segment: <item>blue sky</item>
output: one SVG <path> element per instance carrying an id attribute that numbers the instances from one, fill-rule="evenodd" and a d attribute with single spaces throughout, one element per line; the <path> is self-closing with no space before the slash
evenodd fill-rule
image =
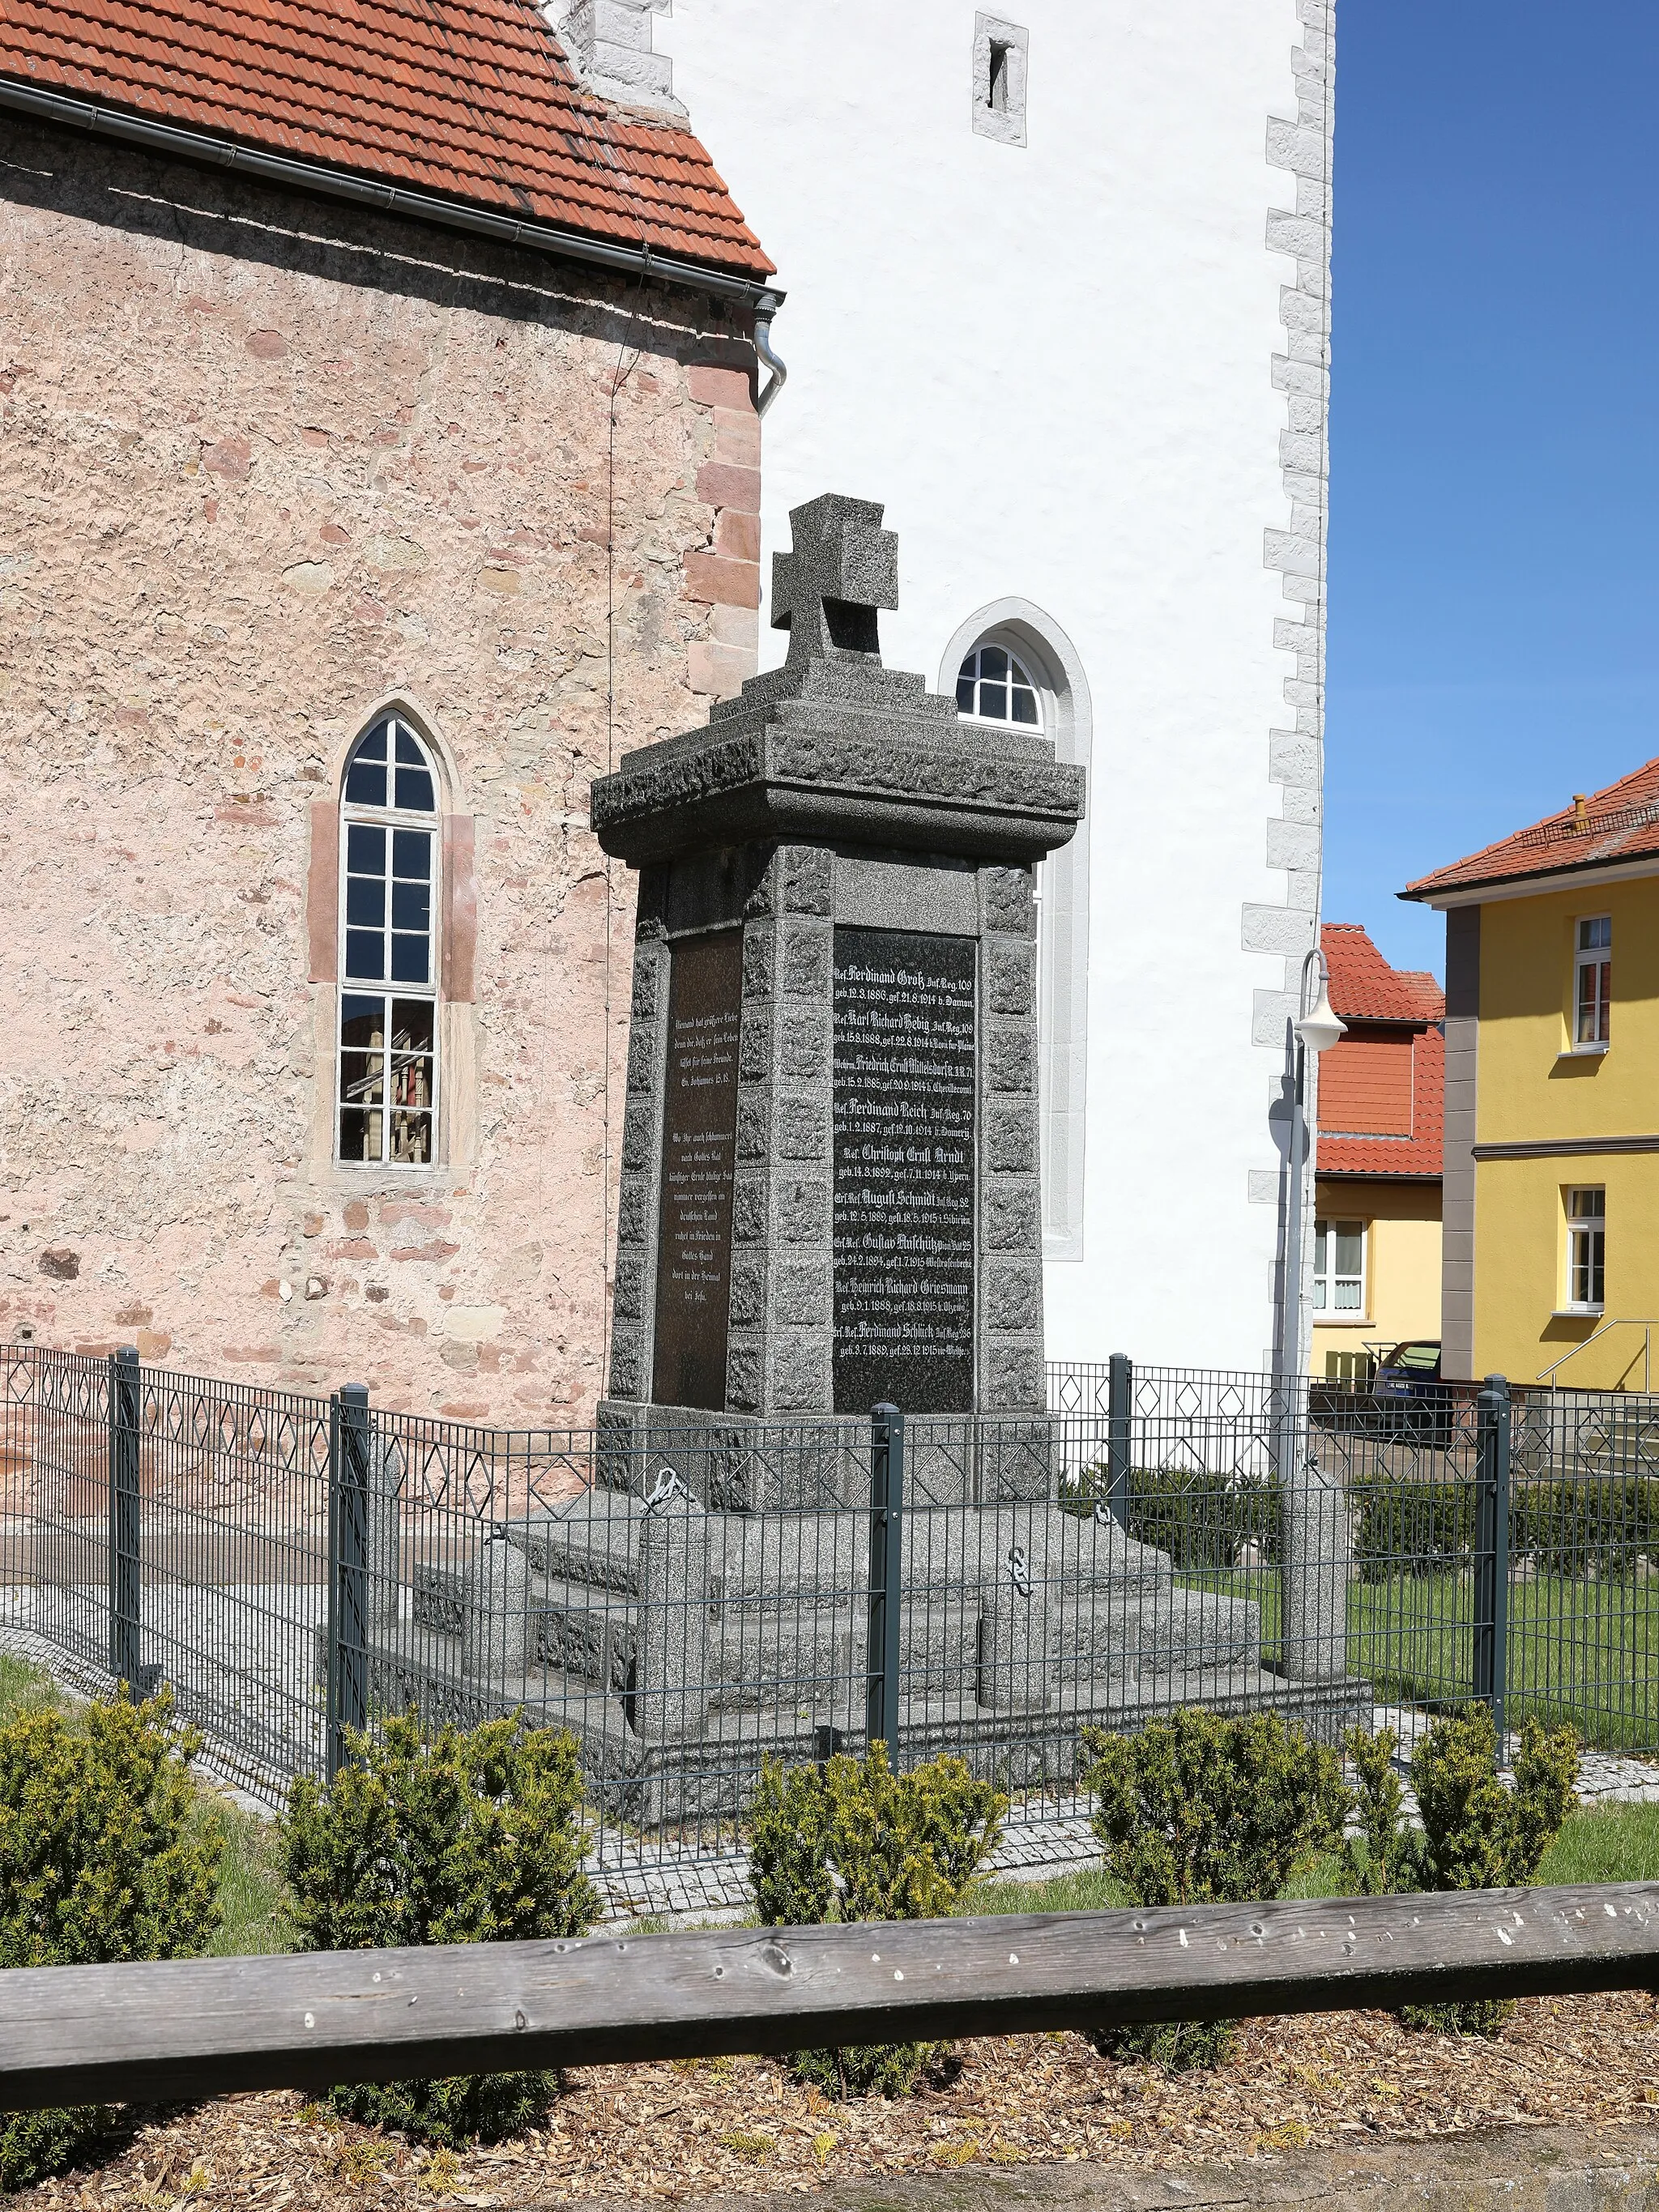
<path id="1" fill-rule="evenodd" d="M 1443 969 L 1443 920 L 1394 897 L 1404 884 L 1659 755 L 1659 8 L 1655 0 L 1611 0 L 1592 11 L 1546 0 L 1339 0 L 1325 915 L 1365 923 L 1395 963 Z"/>

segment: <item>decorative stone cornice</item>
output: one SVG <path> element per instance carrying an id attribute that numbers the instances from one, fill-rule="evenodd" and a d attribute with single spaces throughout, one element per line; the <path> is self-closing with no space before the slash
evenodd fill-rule
<path id="1" fill-rule="evenodd" d="M 635 866 L 681 853 L 754 841 L 816 839 L 1027 864 L 1070 839 L 1085 809 L 1084 770 L 1055 760 L 1054 744 L 1033 732 L 962 724 L 953 700 L 927 691 L 921 676 L 882 666 L 876 629 L 877 610 L 896 601 L 896 566 L 878 505 L 829 495 L 792 513 L 795 550 L 780 556 L 776 601 L 792 633 L 785 666 L 747 680 L 738 697 L 714 707 L 708 728 L 641 748 L 592 788 L 592 825 L 604 849 Z"/>
<path id="2" fill-rule="evenodd" d="M 793 702 L 771 713 L 760 728 L 732 736 L 712 729 L 695 745 L 678 739 L 642 749 L 592 789 L 592 826 L 604 850 L 635 866 L 708 847 L 771 839 L 819 838 L 951 855 L 1036 860 L 1071 837 L 1084 809 L 1084 772 L 1053 760 L 1051 746 L 1028 758 L 999 752 L 953 732 L 945 743 L 921 716 L 911 726 L 890 717 L 866 732 L 848 728 L 845 713 L 820 714 Z"/>

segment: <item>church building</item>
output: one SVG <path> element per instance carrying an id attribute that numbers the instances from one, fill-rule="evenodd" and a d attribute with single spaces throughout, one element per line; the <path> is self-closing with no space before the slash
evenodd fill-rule
<path id="1" fill-rule="evenodd" d="M 0 777 L 8 907 L 3 992 L 3 1334 L 308 1392 L 358 1379 L 383 1403 L 514 1426 L 591 1418 L 607 1323 L 607 1210 L 619 1139 L 634 885 L 589 834 L 589 787 L 630 745 L 694 725 L 755 659 L 759 458 L 755 326 L 774 304 L 769 259 L 684 124 L 624 109 L 583 85 L 528 0 L 188 0 L 165 12 L 89 1 L 0 20 Z"/>
<path id="2" fill-rule="evenodd" d="M 767 594 L 791 510 L 827 492 L 881 503 L 902 552 L 885 664 L 921 672 L 983 732 L 1048 739 L 1087 787 L 1084 825 L 1038 871 L 1042 1212 L 1049 1353 L 1258 1367 L 1271 1350 L 1287 1208 L 1285 1042 L 1319 902 L 1334 0 L 1026 1 L 1018 21 L 941 0 L 787 9 L 724 0 L 187 0 L 167 14 L 86 0 L 0 20 L 0 770 L 12 914 L 0 984 L 9 1048 L 0 1078 L 0 1333 L 309 1391 L 361 1379 L 381 1403 L 509 1425 L 586 1422 L 605 1385 L 637 882 L 592 836 L 590 790 L 640 746 L 696 730 L 787 647 Z"/>

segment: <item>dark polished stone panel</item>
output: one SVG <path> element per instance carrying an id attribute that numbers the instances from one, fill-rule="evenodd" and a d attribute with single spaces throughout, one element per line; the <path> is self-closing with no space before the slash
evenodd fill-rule
<path id="1" fill-rule="evenodd" d="M 860 1413 L 884 1400 L 917 1411 L 970 1413 L 974 1401 L 976 944 L 969 939 L 916 932 L 837 927 L 834 951 L 834 1401 L 836 1413 Z"/>
<path id="2" fill-rule="evenodd" d="M 658 1257 L 652 1397 L 655 1403 L 719 1410 L 724 1407 L 732 1257 L 732 1204 L 741 1016 L 742 932 L 732 930 L 677 941 L 672 948 L 661 1209 Z"/>

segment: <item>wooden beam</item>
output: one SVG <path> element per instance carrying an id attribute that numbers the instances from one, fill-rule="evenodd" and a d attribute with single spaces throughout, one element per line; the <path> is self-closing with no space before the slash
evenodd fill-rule
<path id="1" fill-rule="evenodd" d="M 236 2090 L 794 2048 L 813 2045 L 995 2033 L 1158 2018 L 1245 2015 L 1643 1986 L 1659 1979 L 1659 1882 L 1589 1887 L 774 1929 L 742 1929 L 549 1942 L 18 1970 L 0 1975 L 0 2109 L 94 2101 L 188 2099 Z"/>

